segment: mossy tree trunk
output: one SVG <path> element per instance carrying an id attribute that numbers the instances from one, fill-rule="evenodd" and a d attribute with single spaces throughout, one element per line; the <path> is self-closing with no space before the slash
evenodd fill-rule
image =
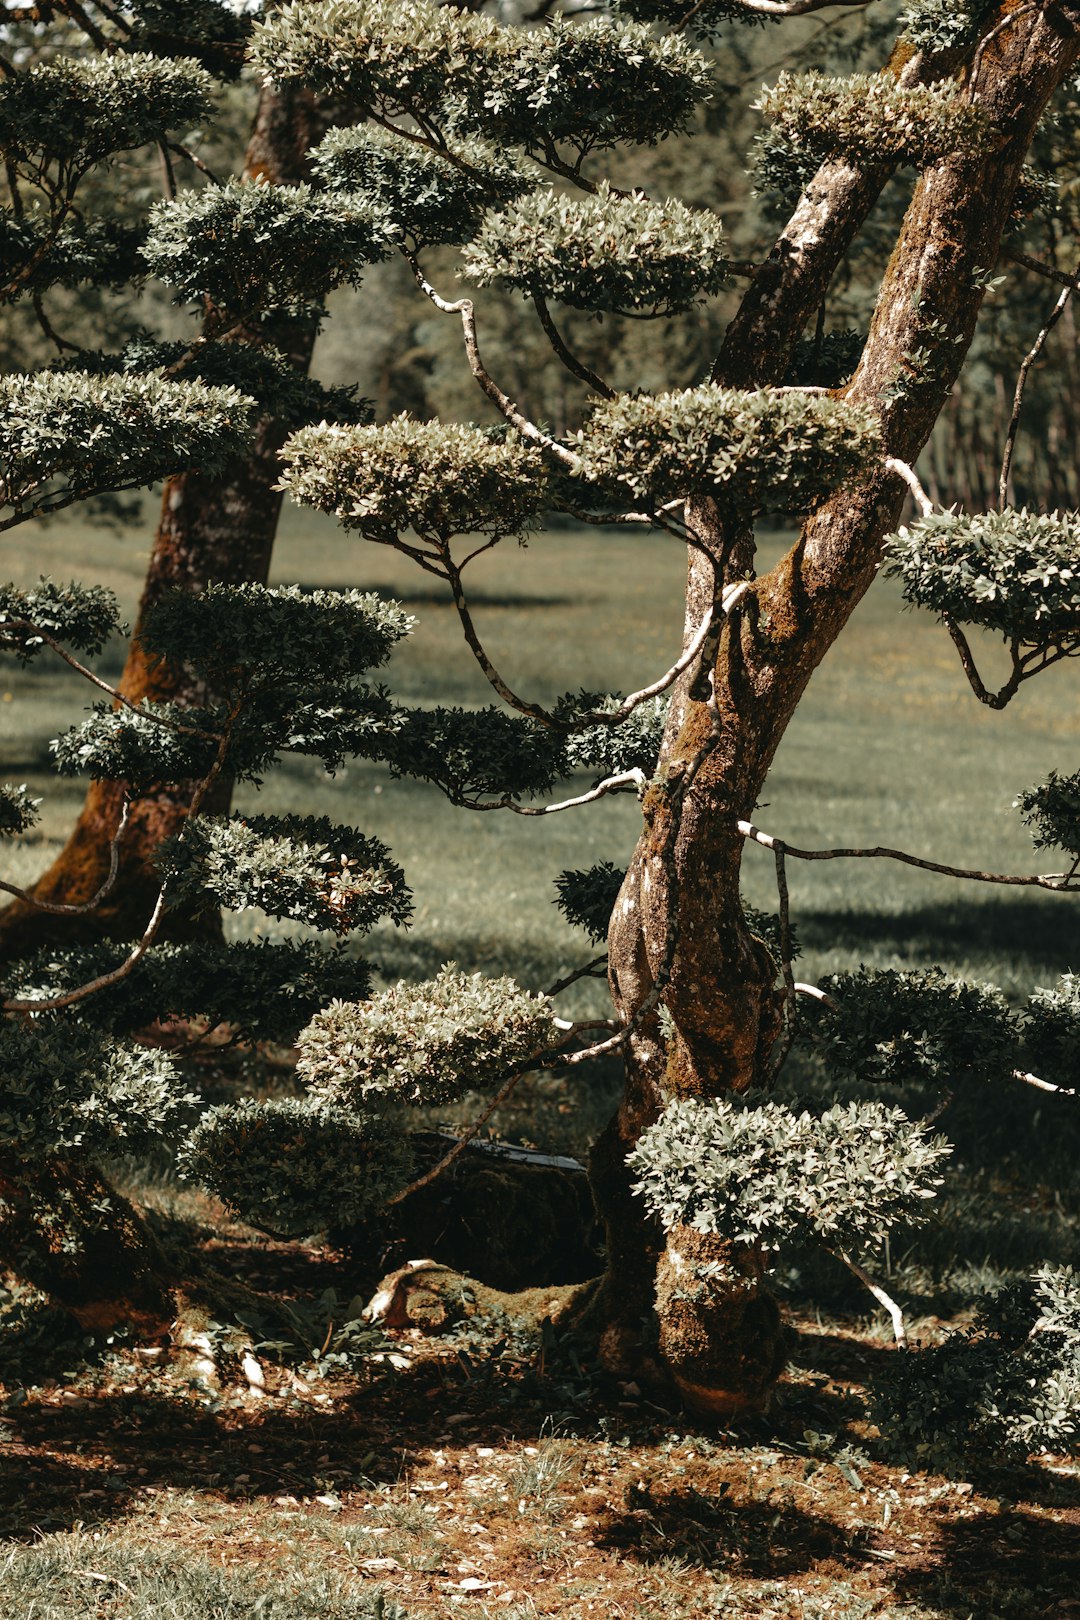
<path id="1" fill-rule="evenodd" d="M 666 972 L 663 998 L 672 1021 L 666 1040 L 655 1013 L 643 1018 L 629 1046 L 625 1098 L 594 1157 L 593 1182 L 609 1236 L 602 1355 L 612 1369 L 627 1372 L 660 1359 L 694 1407 L 724 1415 L 765 1405 L 782 1360 L 778 1313 L 763 1291 L 760 1265 L 734 1270 L 721 1242 L 695 1234 L 689 1247 L 672 1234 L 656 1286 L 656 1265 L 665 1236 L 647 1229 L 630 1190 L 625 1155 L 668 1100 L 743 1092 L 766 1079 L 780 1020 L 774 963 L 746 926 L 738 896 L 743 841 L 735 822 L 751 818 L 783 734 L 813 674 L 876 575 L 884 538 L 900 520 L 906 486 L 883 466 L 856 488 L 837 494 L 810 517 L 789 553 L 752 585 L 724 627 L 711 672 L 712 700 L 700 673 L 688 672 L 674 693 L 658 773 L 644 803 L 644 827 L 614 912 L 609 940 L 611 985 L 620 1014 L 631 1020 Z M 1052 92 L 1073 73 L 1080 53 L 1080 13 L 1054 6 L 1015 16 L 982 53 L 977 98 L 1000 138 L 990 155 L 958 154 L 929 168 L 917 185 L 882 285 L 862 361 L 840 397 L 873 407 L 882 417 L 883 454 L 913 464 L 927 440 L 970 345 L 983 295 L 978 272 L 996 264 L 1027 146 Z M 812 182 L 727 333 L 713 376 L 724 385 L 751 387 L 780 383 L 791 348 L 817 307 L 844 252 L 865 220 L 888 174 L 827 163 Z M 748 524 L 716 500 L 702 500 L 687 509 L 699 545 L 690 551 L 686 623 L 688 640 L 710 602 L 719 615 L 722 588 L 749 575 L 753 553 Z M 905 81 L 942 72 L 915 59 L 902 66 Z M 711 1261 L 727 1265 L 730 1285 L 701 1280 Z M 922 350 L 932 358 L 916 372 L 907 357 Z M 987 33 L 1006 13 L 1003 7 L 986 20 Z"/>
<path id="2" fill-rule="evenodd" d="M 197 593 L 212 579 L 231 583 L 266 582 L 281 507 L 277 455 L 287 433 L 280 423 L 269 417 L 260 423 L 252 453 L 223 476 L 212 478 L 191 471 L 167 481 L 137 621 L 119 687 L 130 700 L 172 701 L 189 706 L 205 701 L 207 694 L 185 667 L 150 661 L 141 647 L 138 630 L 146 613 L 167 590 L 177 587 Z M 15 902 L 0 913 L 0 960 L 24 957 L 44 943 L 138 938 L 152 912 L 160 881 L 152 857 L 161 840 L 176 832 L 186 816 L 194 783 L 161 789 L 134 802 L 121 848 L 118 879 L 102 905 L 78 917 L 50 915 L 27 902 Z M 127 790 L 123 782 L 93 782 L 68 842 L 31 891 L 36 899 L 52 903 L 83 905 L 100 889 L 109 871 L 110 842 L 118 825 Z M 326 118 L 307 91 L 273 89 L 262 92 L 246 156 L 245 179 L 292 184 L 304 178 L 308 149 L 326 128 Z M 245 335 L 247 341 L 278 347 L 306 372 L 316 337 L 314 323 L 276 319 Z M 169 912 L 161 935 L 176 938 L 220 930 L 215 915 L 195 917 L 178 908 Z M 207 807 L 219 813 L 228 809 L 232 784 L 222 779 Z M 207 312 L 206 327 L 212 332 L 215 312 Z"/>

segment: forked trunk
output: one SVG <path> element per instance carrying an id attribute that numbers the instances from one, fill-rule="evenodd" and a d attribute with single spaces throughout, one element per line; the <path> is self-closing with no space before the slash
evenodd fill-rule
<path id="1" fill-rule="evenodd" d="M 898 523 L 906 486 L 881 464 L 855 490 L 836 494 L 808 520 L 797 543 L 770 573 L 755 579 L 725 626 L 708 668 L 688 671 L 675 690 L 657 772 L 644 802 L 644 826 L 613 915 L 609 939 L 610 982 L 619 1015 L 638 1025 L 627 1045 L 625 1097 L 594 1158 L 594 1192 L 608 1231 L 608 1272 L 600 1292 L 602 1357 L 623 1376 L 663 1363 L 693 1408 L 725 1417 L 764 1406 L 783 1360 L 779 1313 L 763 1287 L 763 1256 L 680 1228 L 666 1236 L 650 1226 L 631 1192 L 624 1156 L 669 1100 L 744 1092 L 766 1079 L 781 1012 L 776 964 L 747 928 L 738 895 L 742 842 L 735 823 L 751 817 L 783 733 L 813 673 L 877 573 L 883 539 Z M 1025 153 L 1051 93 L 1069 77 L 1080 54 L 1080 21 L 1062 6 L 1019 11 L 998 31 L 1004 8 L 986 18 L 994 37 L 980 59 L 978 101 L 1000 139 L 990 155 L 959 153 L 931 167 L 919 181 L 882 286 L 862 361 L 840 398 L 874 407 L 882 421 L 882 454 L 914 464 L 950 391 L 974 332 L 987 267 L 995 266 Z M 884 173 L 861 176 L 839 162 L 823 165 L 729 328 L 713 377 L 743 388 L 779 383 L 791 349 L 877 196 Z M 711 601 L 719 616 L 721 589 L 753 574 L 746 527 L 715 501 L 688 502 L 687 520 L 697 542 L 690 554 L 685 643 Z M 918 79 L 918 62 L 905 66 L 904 80 Z M 659 984 L 665 1017 L 652 1004 Z M 930 355 L 917 370 L 909 356 Z"/>

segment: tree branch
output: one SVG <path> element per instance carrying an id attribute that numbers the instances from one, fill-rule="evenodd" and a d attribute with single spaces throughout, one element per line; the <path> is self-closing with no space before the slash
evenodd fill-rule
<path id="1" fill-rule="evenodd" d="M 1012 465 L 1024 393 L 1029 374 L 1049 335 L 1064 312 L 1072 293 L 1075 282 L 1063 288 L 1051 313 L 1021 365 L 1016 385 L 999 480 L 999 509 L 1004 509 L 1008 499 Z"/>
<path id="2" fill-rule="evenodd" d="M 897 1349 L 907 1349 L 908 1345 L 903 1313 L 901 1308 L 867 1270 L 842 1250 L 835 1251 L 844 1264 L 868 1290 L 875 1299 L 887 1312 L 891 1318 Z"/>
<path id="3" fill-rule="evenodd" d="M 116 882 L 119 870 L 119 846 L 129 822 L 131 802 L 125 797 L 117 828 L 109 842 L 109 869 L 105 879 L 91 899 L 78 904 L 53 903 L 39 899 L 34 893 L 0 880 L 0 890 L 49 915 L 79 915 L 93 911 L 106 899 Z"/>
<path id="4" fill-rule="evenodd" d="M 542 327 L 554 351 L 565 367 L 598 394 L 607 399 L 615 399 L 615 392 L 600 377 L 574 355 L 567 345 L 551 316 L 544 298 L 538 293 L 533 293 L 532 300 Z"/>
<path id="5" fill-rule="evenodd" d="M 885 457 L 886 468 L 901 477 L 907 485 L 919 507 L 921 515 L 925 518 L 933 514 L 934 506 L 913 469 L 905 462 L 895 457 Z"/>

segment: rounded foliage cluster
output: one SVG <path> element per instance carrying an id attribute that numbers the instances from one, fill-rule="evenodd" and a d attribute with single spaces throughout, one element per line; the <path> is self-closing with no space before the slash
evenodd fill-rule
<path id="1" fill-rule="evenodd" d="M 137 710 L 115 709 L 106 704 L 94 705 L 89 717 L 50 742 L 55 771 L 62 776 L 87 775 L 97 780 L 126 781 L 133 793 L 144 792 L 159 785 L 194 781 L 205 777 L 215 761 L 221 736 L 212 729 L 216 716 L 170 703 L 142 703 Z"/>
<path id="2" fill-rule="evenodd" d="M 312 168 L 329 188 L 358 194 L 418 247 L 462 243 L 474 234 L 485 210 L 510 200 L 533 188 L 537 180 L 507 159 L 497 147 L 469 138 L 456 139 L 446 156 L 374 125 L 332 129 L 312 154 Z"/>
<path id="3" fill-rule="evenodd" d="M 590 770 L 607 777 L 637 768 L 650 778 L 656 770 L 669 706 L 667 695 L 662 695 L 639 703 L 619 724 L 607 725 L 599 723 L 581 725 L 575 718 L 578 714 L 590 712 L 614 712 L 622 702 L 621 694 L 581 692 L 565 696 L 556 706 L 555 713 L 560 720 L 576 724 L 565 740 L 566 770 Z"/>
<path id="4" fill-rule="evenodd" d="M 395 773 L 434 782 L 456 804 L 474 803 L 486 794 L 514 800 L 547 792 L 567 770 L 564 735 L 533 720 L 494 705 L 475 710 L 440 707 L 399 711 L 395 728 L 380 741 L 379 752 Z"/>
<path id="5" fill-rule="evenodd" d="M 1080 770 L 1066 777 L 1052 770 L 1045 781 L 1021 793 L 1014 802 L 1032 831 L 1032 841 L 1036 848 L 1060 848 L 1080 862 Z"/>
<path id="6" fill-rule="evenodd" d="M 232 586 L 211 580 L 198 596 L 179 588 L 166 594 L 147 612 L 141 639 L 148 652 L 189 665 L 196 673 L 217 683 L 227 676 L 242 676 L 246 686 L 267 686 L 308 676 L 344 680 L 385 663 L 397 642 L 410 633 L 414 620 L 396 603 L 362 591 L 305 590 L 298 586 L 270 587 L 250 582 Z"/>
<path id="7" fill-rule="evenodd" d="M 80 652 L 95 654 L 100 652 L 111 634 L 120 627 L 119 605 L 113 593 L 105 587 L 84 585 L 76 582 L 61 585 L 43 577 L 35 587 L 21 589 L 11 584 L 0 586 L 0 652 L 15 654 L 25 664 L 47 644 L 42 639 L 42 632 Z"/>
<path id="8" fill-rule="evenodd" d="M 615 195 L 604 182 L 595 196 L 580 198 L 544 189 L 485 217 L 477 235 L 464 249 L 464 274 L 480 286 L 495 283 L 588 311 L 665 316 L 692 308 L 700 299 L 718 292 L 727 281 L 726 242 L 719 218 L 707 210 L 691 209 L 675 198 L 656 203 L 637 193 L 627 196 Z"/>
<path id="9" fill-rule="evenodd" d="M 210 110 L 213 81 L 205 70 L 192 60 L 167 61 L 149 54 L 112 54 L 61 56 L 0 80 L 0 150 L 13 159 L 37 157 L 44 163 L 55 161 L 77 172 L 116 152 L 156 141 L 172 128 L 185 129 L 203 120 Z"/>
<path id="10" fill-rule="evenodd" d="M 545 997 L 525 991 L 511 978 L 485 978 L 479 974 L 465 975 L 448 963 L 435 979 L 411 986 L 403 982 L 362 1003 L 335 1002 L 314 1018 L 299 1039 L 298 1073 L 319 1099 L 356 1104 L 378 1098 L 425 1105 L 454 1101 L 473 1089 L 491 1089 L 513 1070 L 522 1069 L 554 1043 L 555 1031 L 550 1004 Z"/>
<path id="11" fill-rule="evenodd" d="M 888 544 L 889 574 L 902 579 L 904 599 L 952 620 L 998 632 L 1008 640 L 1037 647 L 1080 641 L 1080 513 L 1033 513 L 1023 508 L 974 514 L 951 511 L 932 514 L 899 531 Z"/>
<path id="12" fill-rule="evenodd" d="M 923 1082 L 943 1086 L 1005 1077 L 1016 1062 L 1017 1029 L 1003 993 L 994 986 L 955 979 L 941 970 L 860 970 L 828 976 L 821 982 L 836 1006 L 820 1004 L 814 1030 L 830 1074 L 839 1077 L 897 1085 Z"/>
<path id="13" fill-rule="evenodd" d="M 879 452 L 878 423 L 868 410 L 824 397 L 768 390 L 743 391 L 706 384 L 689 390 L 651 395 L 622 395 L 596 406 L 577 442 L 583 478 L 626 487 L 636 499 L 653 509 L 693 493 L 727 492 L 751 509 L 802 511 L 858 475 Z"/>
<path id="14" fill-rule="evenodd" d="M 400 925 L 408 920 L 413 906 L 403 873 L 381 841 L 319 817 L 234 816 L 228 819 L 200 816 L 188 820 L 182 833 L 161 845 L 156 857 L 172 902 L 206 907 L 221 905 L 236 911 L 257 907 L 275 917 L 286 918 L 340 934 L 372 927 L 385 916 Z"/>
<path id="15" fill-rule="evenodd" d="M 386 258 L 395 236 L 391 224 L 364 200 L 334 193 L 315 193 L 308 185 L 287 186 L 231 182 L 183 192 L 154 206 L 143 255 L 151 271 L 175 292 L 178 301 L 209 299 L 216 309 L 233 320 L 264 315 L 270 307 L 299 312 L 319 303 L 334 286 L 358 283 L 365 265 Z"/>
<path id="16" fill-rule="evenodd" d="M 1056 1084 L 1074 1087 L 1080 1072 L 1080 975 L 1066 972 L 1055 989 L 1039 988 L 1034 990 L 1026 1006 L 1023 1028 L 1024 1038 L 1024 1062 L 1042 1078 Z"/>
<path id="17" fill-rule="evenodd" d="M 28 375 L 13 373 L 0 377 L 0 504 L 24 513 L 100 493 L 152 484 L 164 476 L 189 468 L 215 473 L 248 449 L 253 421 L 253 402 L 234 388 L 165 380 L 159 376 L 98 375 L 80 372 L 41 372 Z"/>
<path id="18" fill-rule="evenodd" d="M 612 913 L 625 877 L 625 871 L 609 861 L 601 861 L 588 868 L 563 870 L 555 880 L 557 895 L 555 903 L 569 924 L 583 928 L 595 944 L 607 938 Z"/>
<path id="19" fill-rule="evenodd" d="M 194 1100 L 183 1091 L 178 1074 L 165 1052 L 145 1047 L 123 1045 L 66 1014 L 44 1013 L 27 1020 L 7 1018 L 0 1022 L 0 1149 L 8 1159 L 39 1163 L 42 1156 L 75 1152 L 89 1158 L 141 1148 L 174 1127 L 184 1108 Z"/>
<path id="20" fill-rule="evenodd" d="M 40 800 L 34 799 L 29 793 L 26 784 L 19 786 L 4 784 L 0 786 L 0 837 L 18 836 L 28 831 L 38 821 Z"/>
<path id="21" fill-rule="evenodd" d="M 458 534 L 479 533 L 495 538 L 518 535 L 533 527 L 545 501 L 546 481 L 541 452 L 514 433 L 432 421 L 420 423 L 403 414 L 382 427 L 309 427 L 292 436 L 281 453 L 285 468 L 281 481 L 295 501 L 335 515 L 343 525 L 375 541 L 392 542 L 411 528 L 422 537 L 443 542 Z"/>
<path id="22" fill-rule="evenodd" d="M 412 1166 L 408 1139 L 397 1123 L 384 1117 L 302 1099 L 248 1100 L 214 1107 L 205 1114 L 184 1145 L 177 1161 L 181 1174 L 210 1188 L 240 1220 L 284 1238 L 302 1237 L 328 1227 L 351 1226 L 378 1212 L 392 1195 L 407 1184 Z"/>
<path id="23" fill-rule="evenodd" d="M 978 108 L 964 102 L 951 81 L 915 86 L 901 86 L 890 73 L 830 77 L 816 71 L 794 74 L 782 71 L 773 86 L 765 89 L 756 105 L 770 122 L 779 141 L 802 160 L 838 157 L 854 164 L 902 163 L 925 167 L 956 151 L 975 152 L 986 148 L 992 136 Z"/>
<path id="24" fill-rule="evenodd" d="M 668 1232 L 682 1225 L 736 1242 L 775 1247 L 787 1240 L 816 1240 L 832 1248 L 863 1249 L 897 1225 L 914 1223 L 942 1180 L 936 1173 L 949 1148 L 942 1138 L 931 1139 L 900 1110 L 866 1102 L 834 1106 L 818 1117 L 769 1102 L 746 1108 L 724 1100 L 671 1102 L 659 1120 L 645 1131 L 627 1162 L 641 1176 L 634 1189 Z"/>
<path id="25" fill-rule="evenodd" d="M 19 298 L 40 293 L 54 286 L 73 287 L 88 281 L 98 288 L 122 286 L 143 272 L 139 252 L 145 234 L 141 227 L 129 226 L 115 220 L 82 218 L 58 226 L 39 208 L 29 208 L 20 219 L 8 213 L 0 215 L 0 264 L 4 265 L 0 304 L 14 302 Z"/>

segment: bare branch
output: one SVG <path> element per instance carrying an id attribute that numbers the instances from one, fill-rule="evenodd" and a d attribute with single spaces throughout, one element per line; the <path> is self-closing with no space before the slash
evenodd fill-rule
<path id="1" fill-rule="evenodd" d="M 943 615 L 944 623 L 958 651 L 962 666 L 974 693 L 980 701 L 995 710 L 1003 709 L 1015 694 L 1026 675 L 1016 641 L 1010 643 L 1012 670 L 1008 681 L 996 692 L 989 692 L 978 672 L 970 646 L 960 626 L 949 615 Z"/>
<path id="2" fill-rule="evenodd" d="M 792 966 L 792 950 L 789 891 L 787 882 L 784 851 L 776 847 L 774 854 L 779 910 L 781 969 L 784 986 L 783 1030 L 776 1043 L 776 1049 L 771 1055 L 770 1081 L 775 1081 L 789 1054 L 797 1032 L 797 1007 L 795 981 Z"/>
<path id="3" fill-rule="evenodd" d="M 488 655 L 477 634 L 462 584 L 460 571 L 451 559 L 448 547 L 444 554 L 445 575 L 450 585 L 454 603 L 466 642 L 489 683 L 508 706 L 550 728 L 556 727 L 557 723 L 552 715 L 540 705 L 531 703 L 517 695 L 504 680 Z"/>
<path id="4" fill-rule="evenodd" d="M 550 999 L 581 979 L 587 977 L 606 978 L 608 957 L 604 954 L 596 957 L 582 967 L 555 981 L 544 993 Z"/>
<path id="5" fill-rule="evenodd" d="M 1080 1090 L 1075 1088 L 1060 1086 L 1044 1080 L 1031 1073 L 1017 1069 L 1012 1071 L 1012 1077 L 1024 1083 L 1044 1091 L 1074 1097 L 1080 1096 Z"/>
<path id="6" fill-rule="evenodd" d="M 1026 16 L 1039 9 L 1036 0 L 1028 0 L 1026 3 L 1009 12 L 981 39 L 973 57 L 968 84 L 975 88 L 984 53 L 992 42 L 1007 29 Z"/>
<path id="7" fill-rule="evenodd" d="M 462 1154 L 483 1126 L 510 1095 L 528 1069 L 518 1069 L 510 1075 L 450 1150 L 426 1173 L 386 1200 L 386 1208 L 395 1206 L 438 1179 Z"/>
<path id="8" fill-rule="evenodd" d="M 533 293 L 532 300 L 542 327 L 554 351 L 565 367 L 598 394 L 607 399 L 615 399 L 615 392 L 600 377 L 574 355 L 567 345 L 550 314 L 545 299 L 538 293 Z"/>
<path id="9" fill-rule="evenodd" d="M 1024 393 L 1029 373 L 1042 350 L 1049 335 L 1064 312 L 1072 293 L 1073 284 L 1063 288 L 1051 313 L 1021 365 L 1016 385 L 999 480 L 999 509 L 1004 509 L 1008 498 L 1012 465 Z M 1013 12 L 1012 19 L 1021 14 Z"/>
<path id="10" fill-rule="evenodd" d="M 793 985 L 794 992 L 816 1001 L 834 1010 L 838 1008 L 839 1004 L 834 998 L 817 986 L 804 982 L 796 981 Z"/>
<path id="11" fill-rule="evenodd" d="M 903 1313 L 902 1309 L 864 1267 L 854 1260 L 845 1251 L 841 1250 L 836 1252 L 844 1264 L 868 1290 L 875 1299 L 887 1312 L 891 1318 L 897 1349 L 907 1349 L 908 1344 Z"/>
<path id="12" fill-rule="evenodd" d="M 46 914 L 53 915 L 77 915 L 89 913 L 97 908 L 107 897 L 116 883 L 119 869 L 119 847 L 129 822 L 131 802 L 125 798 L 117 827 L 109 843 L 109 870 L 101 886 L 88 901 L 77 904 L 64 904 L 41 900 L 31 891 L 25 891 L 0 879 L 0 890 Z"/>
<path id="13" fill-rule="evenodd" d="M 612 793 L 623 791 L 632 786 L 641 795 L 649 783 L 643 771 L 636 767 L 606 779 L 585 794 L 549 805 L 537 807 L 522 806 L 509 799 L 490 804 L 476 804 L 471 807 L 485 809 L 506 808 L 525 816 L 544 816 L 593 802 Z"/>
<path id="14" fill-rule="evenodd" d="M 738 819 L 736 826 L 741 836 L 772 850 L 780 849 L 784 854 L 793 858 L 810 861 L 855 858 L 877 858 L 890 859 L 922 869 L 957 878 L 1009 886 L 1042 888 L 1054 892 L 1076 892 L 1080 885 L 1071 882 L 1071 874 L 1010 875 L 957 867 L 924 859 L 899 850 L 881 846 L 869 847 L 845 847 L 811 850 L 796 847 L 765 832 L 750 822 Z"/>
<path id="15" fill-rule="evenodd" d="M 1080 286 L 1080 277 L 1064 272 L 1054 266 L 1025 253 L 1015 250 L 1006 250 L 1003 257 L 1063 286 L 1075 289 Z"/>
<path id="16" fill-rule="evenodd" d="M 914 471 L 908 464 L 892 456 L 885 458 L 886 468 L 901 477 L 907 485 L 920 509 L 921 514 L 924 518 L 933 514 L 934 506 Z"/>

